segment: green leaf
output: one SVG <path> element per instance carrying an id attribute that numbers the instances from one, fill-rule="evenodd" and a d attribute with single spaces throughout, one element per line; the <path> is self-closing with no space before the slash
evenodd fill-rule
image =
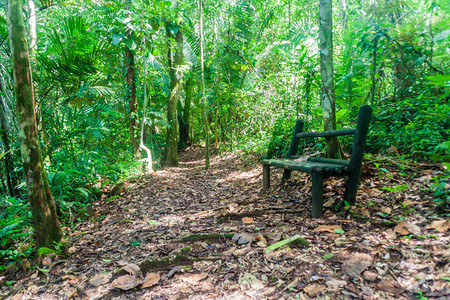
<path id="1" fill-rule="evenodd" d="M 131 240 L 130 245 L 134 246 L 138 246 L 141 244 L 137 241 L 132 241 Z"/>
<path id="2" fill-rule="evenodd" d="M 149 224 L 152 225 L 157 225 L 160 223 L 158 221 L 154 220 L 149 220 Z"/>
<path id="3" fill-rule="evenodd" d="M 441 277 L 441 279 L 448 281 L 450 281 L 450 277 Z"/>
<path id="4" fill-rule="evenodd" d="M 334 231 L 339 234 L 344 234 L 345 232 L 345 231 L 341 229 L 335 228 Z"/>
<path id="5" fill-rule="evenodd" d="M 322 257 L 324 259 L 329 259 L 333 257 L 335 255 L 332 253 L 330 253 Z"/>
<path id="6" fill-rule="evenodd" d="M 267 247 L 265 252 L 268 253 L 279 248 L 296 240 L 301 238 L 300 235 L 296 235 L 292 237 L 278 242 Z"/>
<path id="7" fill-rule="evenodd" d="M 102 259 L 102 261 L 107 262 L 111 262 L 113 260 L 107 259 Z"/>

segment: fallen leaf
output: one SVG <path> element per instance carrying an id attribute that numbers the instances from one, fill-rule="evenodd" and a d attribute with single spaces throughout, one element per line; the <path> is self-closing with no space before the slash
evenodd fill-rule
<path id="1" fill-rule="evenodd" d="M 263 283 L 253 275 L 249 273 L 245 273 L 239 277 L 239 282 L 241 289 L 242 290 L 246 290 L 249 288 L 256 290 L 264 288 L 264 283 Z"/>
<path id="2" fill-rule="evenodd" d="M 181 276 L 181 280 L 187 283 L 191 284 L 195 284 L 204 279 L 208 276 L 208 273 L 200 273 L 196 274 L 188 274 Z"/>
<path id="3" fill-rule="evenodd" d="M 156 273 L 148 273 L 145 278 L 143 282 L 142 288 L 146 288 L 151 287 L 157 283 L 159 282 L 160 278 L 160 274 Z"/>
<path id="4" fill-rule="evenodd" d="M 383 213 L 390 214 L 392 213 L 392 209 L 389 207 L 382 207 L 381 210 Z"/>
<path id="5" fill-rule="evenodd" d="M 394 231 L 395 232 L 401 235 L 408 235 L 410 233 L 408 229 L 406 228 L 407 222 L 401 222 L 395 226 Z"/>
<path id="6" fill-rule="evenodd" d="M 448 230 L 450 226 L 450 220 L 449 220 L 441 219 L 443 220 L 439 220 L 433 221 L 429 227 L 430 228 L 432 228 L 439 232 L 443 232 L 441 233 L 448 231 Z"/>
<path id="7" fill-rule="evenodd" d="M 142 271 L 141 271 L 139 266 L 133 263 L 130 263 L 123 267 L 125 268 L 122 268 L 130 274 L 130 275 L 139 277 L 143 277 Z"/>
<path id="8" fill-rule="evenodd" d="M 172 268 L 169 272 L 167 276 L 167 278 L 168 278 L 172 277 L 175 272 L 183 271 L 184 269 L 184 268 L 180 266 L 176 266 Z"/>
<path id="9" fill-rule="evenodd" d="M 325 286 L 318 283 L 312 283 L 314 284 L 310 284 L 303 289 L 307 294 L 310 297 L 314 297 L 318 295 L 323 292 L 326 288 Z"/>
<path id="10" fill-rule="evenodd" d="M 411 233 L 415 235 L 419 235 L 421 232 L 421 231 L 420 227 L 414 224 L 409 223 L 406 225 L 406 229 Z"/>
<path id="11" fill-rule="evenodd" d="M 400 288 L 397 282 L 390 280 L 385 280 L 380 283 L 376 285 L 378 289 L 380 289 L 386 292 L 391 293 L 396 295 L 400 295 L 404 290 Z"/>
<path id="12" fill-rule="evenodd" d="M 111 288 L 117 288 L 123 290 L 129 290 L 134 288 L 143 282 L 142 281 L 142 280 L 134 276 L 130 275 L 126 275 L 116 278 L 111 284 Z"/>
<path id="13" fill-rule="evenodd" d="M 378 274 L 370 271 L 364 271 L 363 274 L 363 278 L 367 280 L 368 281 L 372 281 L 372 282 L 376 280 L 378 278 Z"/>
<path id="14" fill-rule="evenodd" d="M 256 237 L 257 245 L 260 247 L 266 247 L 268 244 L 267 240 L 265 239 L 263 235 L 257 235 Z"/>
<path id="15" fill-rule="evenodd" d="M 100 274 L 96 275 L 88 281 L 93 286 L 97 287 L 105 284 L 109 281 L 112 276 L 112 274 L 111 273 L 108 273 L 104 274 Z"/>
<path id="16" fill-rule="evenodd" d="M 344 273 L 352 277 L 359 277 L 362 271 L 363 271 L 371 265 L 372 265 L 373 260 L 371 256 L 367 254 L 361 253 L 356 253 L 349 259 L 345 262 L 344 263 L 342 268 Z"/>
<path id="17" fill-rule="evenodd" d="M 338 291 L 340 287 L 344 286 L 348 283 L 347 282 L 342 280 L 337 280 L 333 279 L 329 281 L 328 281 L 325 283 L 328 289 L 332 291 Z"/>
<path id="18" fill-rule="evenodd" d="M 48 256 L 46 256 L 42 261 L 42 265 L 45 266 L 50 266 L 52 263 L 52 259 Z"/>
<path id="19" fill-rule="evenodd" d="M 22 269 L 25 271 L 29 269 L 31 265 L 29 261 L 26 259 L 22 259 L 21 264 Z"/>
<path id="20" fill-rule="evenodd" d="M 420 234 L 421 230 L 420 227 L 414 224 L 407 222 L 401 222 L 395 226 L 394 231 L 399 234 L 401 235 L 405 235 L 412 234 L 416 235 Z"/>
<path id="21" fill-rule="evenodd" d="M 236 242 L 237 244 L 241 245 L 253 242 L 256 238 L 254 235 L 246 233 L 237 233 L 233 235 L 232 240 Z"/>
<path id="22" fill-rule="evenodd" d="M 253 223 L 254 219 L 250 217 L 244 217 L 243 219 L 242 217 L 242 222 L 245 224 L 249 224 Z"/>
<path id="23" fill-rule="evenodd" d="M 313 231 L 328 232 L 334 234 L 338 233 L 336 231 L 336 230 L 341 231 L 343 231 L 342 230 L 341 226 L 337 225 L 320 225 L 314 229 L 313 230 Z"/>
<path id="24" fill-rule="evenodd" d="M 384 233 L 384 234 L 386 237 L 386 238 L 394 240 L 397 238 L 396 232 L 395 234 L 394 230 L 391 229 L 387 229 Z"/>

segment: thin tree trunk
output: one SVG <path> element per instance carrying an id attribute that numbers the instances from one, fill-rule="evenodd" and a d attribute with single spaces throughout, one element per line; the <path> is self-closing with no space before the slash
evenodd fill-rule
<path id="1" fill-rule="evenodd" d="M 9 136 L 5 118 L 7 117 L 5 116 L 0 116 L 0 127 L 2 139 L 4 145 L 5 151 L 4 161 L 5 167 L 5 174 L 7 185 L 8 191 L 10 196 L 13 197 L 15 196 L 15 192 L 11 177 L 12 171 L 13 162 L 11 154 Z"/>
<path id="2" fill-rule="evenodd" d="M 375 105 L 376 95 L 376 80 L 377 62 L 378 42 L 381 36 L 382 35 L 378 35 L 374 38 L 373 53 L 373 61 L 371 79 L 372 79 L 371 92 L 371 99 L 370 103 L 371 105 Z"/>
<path id="3" fill-rule="evenodd" d="M 320 48 L 321 80 L 322 81 L 321 90 L 322 106 L 323 112 L 324 130 L 327 131 L 336 129 L 335 107 L 335 97 L 333 71 L 333 52 L 332 29 L 332 0 L 320 0 L 319 17 L 320 29 L 319 27 Z M 339 158 L 340 154 L 338 141 L 336 137 L 326 138 L 327 148 L 327 157 L 332 158 Z"/>
<path id="4" fill-rule="evenodd" d="M 27 194 L 30 204 L 33 218 L 34 230 L 36 237 L 36 249 L 43 247 L 50 247 L 54 248 L 54 243 L 61 244 L 62 240 L 62 234 L 57 217 L 55 204 L 50 189 L 47 177 L 43 166 L 41 152 L 37 130 L 35 110 L 35 104 L 30 62 L 23 18 L 21 0 L 9 0 L 8 5 L 9 11 L 11 54 L 13 68 L 17 115 L 18 113 L 19 135 L 21 142 L 21 148 L 23 167 L 27 188 Z M 61 246 L 61 249 L 65 255 L 67 251 L 65 246 Z"/>
<path id="5" fill-rule="evenodd" d="M 140 144 L 140 148 L 146 152 L 147 156 L 147 171 L 149 172 L 153 172 L 153 164 L 151 150 L 147 147 L 145 146 L 144 141 L 144 132 L 146 117 L 146 111 L 147 103 L 150 98 L 149 96 L 148 98 L 147 87 L 147 76 L 146 59 L 144 55 L 144 86 L 143 113 L 141 125 Z"/>
<path id="6" fill-rule="evenodd" d="M 179 25 L 175 25 L 176 31 L 175 35 L 171 31 L 174 25 L 166 21 L 166 32 L 168 40 L 168 57 L 170 80 L 170 89 L 167 106 L 167 119 L 169 126 L 167 130 L 166 143 L 167 148 L 164 154 L 163 161 L 163 165 L 168 166 L 178 166 L 178 157 L 177 148 L 178 130 L 177 109 L 177 105 L 180 98 L 180 94 L 182 86 L 182 76 L 180 71 L 180 67 L 183 63 L 183 38 L 182 29 Z M 175 40 L 175 47 L 171 44 L 173 39 Z"/>
<path id="7" fill-rule="evenodd" d="M 129 48 L 125 46 L 125 59 L 126 77 L 127 89 L 126 94 L 129 100 L 129 109 L 128 114 L 130 135 L 132 144 L 134 149 L 134 155 L 137 156 L 139 155 L 139 144 L 137 138 L 138 121 L 137 120 L 137 98 L 136 89 L 135 66 L 135 61 L 134 54 Z M 126 34 L 127 38 L 131 38 L 132 34 L 128 30 Z"/>
<path id="8" fill-rule="evenodd" d="M 192 99 L 193 95 L 194 83 L 193 73 L 187 79 L 185 85 L 185 102 L 183 108 L 182 116 L 179 119 L 179 149 L 185 149 L 190 143 L 189 137 L 190 133 L 190 119 Z"/>
<path id="9" fill-rule="evenodd" d="M 209 128 L 209 123 L 207 119 L 206 112 L 205 86 L 204 71 L 203 34 L 203 0 L 199 0 L 199 8 L 200 30 L 200 52 L 201 74 L 201 93 L 202 97 L 201 101 L 202 119 L 204 127 L 205 135 L 205 169 L 209 169 L 210 165 L 210 151 Z"/>

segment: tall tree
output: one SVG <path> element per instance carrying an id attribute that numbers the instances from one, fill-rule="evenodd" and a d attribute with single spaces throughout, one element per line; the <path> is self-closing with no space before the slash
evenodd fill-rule
<path id="1" fill-rule="evenodd" d="M 320 25 L 319 29 L 320 47 L 320 56 L 321 89 L 321 95 L 323 116 L 324 130 L 327 131 L 336 129 L 335 104 L 335 96 L 333 72 L 333 51 L 332 28 L 332 0 L 320 0 L 319 15 L 319 21 Z M 326 138 L 327 148 L 327 157 L 332 158 L 339 158 L 340 156 L 338 141 L 336 137 Z"/>
<path id="2" fill-rule="evenodd" d="M 53 247 L 55 243 L 61 243 L 63 235 L 59 225 L 56 212 L 56 207 L 50 189 L 47 177 L 43 166 L 41 152 L 37 130 L 35 110 L 35 104 L 30 62 L 24 23 L 22 12 L 21 0 L 9 0 L 7 8 L 9 11 L 9 26 L 11 49 L 11 54 L 13 69 L 16 106 L 18 118 L 19 136 L 21 140 L 21 149 L 24 173 L 27 186 L 27 194 L 30 204 L 33 218 L 34 230 L 36 237 L 36 248 L 47 247 Z M 64 246 L 62 251 L 67 252 Z"/>
<path id="3" fill-rule="evenodd" d="M 203 0 L 199 0 L 199 16 L 200 46 L 200 53 L 201 75 L 201 112 L 205 135 L 205 169 L 208 169 L 210 166 L 210 161 L 209 128 L 209 124 L 207 119 L 206 108 L 205 90 L 204 67 L 204 60 L 203 37 Z"/>
<path id="4" fill-rule="evenodd" d="M 138 132 L 137 109 L 137 91 L 136 86 L 135 63 L 135 59 L 133 50 L 127 45 L 133 45 L 133 43 L 125 43 L 125 63 L 126 79 L 127 89 L 126 94 L 128 98 L 129 108 L 128 113 L 130 134 L 135 156 L 139 155 L 140 146 L 138 142 Z M 132 41 L 135 37 L 133 32 L 130 27 L 125 27 L 125 36 L 128 41 Z M 128 0 L 128 9 L 132 10 L 131 9 L 132 4 L 131 0 Z"/>
<path id="5" fill-rule="evenodd" d="M 166 143 L 167 148 L 163 158 L 163 165 L 170 166 L 178 166 L 178 155 L 177 151 L 178 141 L 177 142 L 178 134 L 177 105 L 179 100 L 182 86 L 182 73 L 180 68 L 183 63 L 183 34 L 181 25 L 172 21 L 167 21 L 165 25 L 166 33 L 168 40 L 168 48 L 167 52 L 170 78 L 170 86 L 167 107 L 167 119 L 169 126 L 167 130 Z M 176 10 L 178 5 L 176 1 L 173 1 L 172 7 Z"/>

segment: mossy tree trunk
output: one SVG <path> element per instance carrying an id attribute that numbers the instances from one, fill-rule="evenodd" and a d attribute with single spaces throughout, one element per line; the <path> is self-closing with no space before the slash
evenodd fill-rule
<path id="1" fill-rule="evenodd" d="M 25 27 L 22 12 L 22 5 L 20 0 L 8 0 L 9 20 L 9 25 L 11 49 L 11 54 L 13 69 L 16 105 L 18 119 L 19 135 L 21 142 L 21 149 L 23 164 L 23 169 L 26 181 L 28 199 L 30 203 L 33 218 L 34 230 L 36 237 L 36 249 L 43 247 L 54 247 L 54 243 L 61 243 L 63 237 L 57 217 L 55 204 L 50 189 L 47 177 L 43 166 L 36 122 L 34 93 L 32 84 L 31 67 L 25 32 Z M 65 248 L 61 249 L 66 252 Z"/>
<path id="2" fill-rule="evenodd" d="M 320 47 L 320 62 L 321 66 L 320 70 L 321 74 L 321 94 L 324 125 L 324 130 L 327 131 L 336 129 L 335 107 L 335 96 L 333 72 L 333 52 L 332 29 L 332 0 L 320 0 L 319 13 L 319 21 L 320 25 L 319 29 Z M 327 157 L 332 158 L 339 158 L 340 154 L 338 141 L 336 137 L 332 137 L 330 138 L 326 138 L 327 150 Z"/>
<path id="3" fill-rule="evenodd" d="M 170 89 L 167 107 L 167 119 L 169 126 L 167 130 L 166 141 L 166 145 L 167 147 L 163 157 L 163 165 L 168 166 L 178 166 L 178 155 L 177 151 L 178 141 L 178 130 L 177 109 L 177 105 L 180 98 L 180 94 L 182 86 L 182 73 L 180 68 L 183 63 L 183 38 L 182 29 L 180 25 L 167 21 L 165 27 L 168 40 L 168 58 L 170 81 Z"/>

